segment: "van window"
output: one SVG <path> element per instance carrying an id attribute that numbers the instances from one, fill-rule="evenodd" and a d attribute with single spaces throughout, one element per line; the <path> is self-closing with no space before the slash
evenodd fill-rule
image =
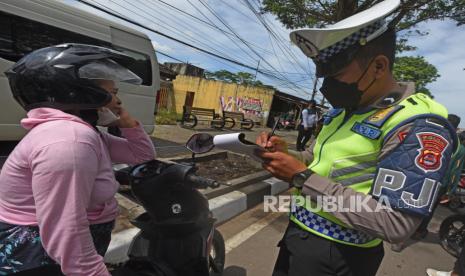
<path id="1" fill-rule="evenodd" d="M 135 59 L 135 62 L 126 67 L 130 70 L 139 76 L 142 80 L 142 85 L 145 85 L 150 86 L 152 83 L 152 74 L 150 58 L 148 55 L 130 50 L 128 49 L 116 46 L 113 46 L 114 49 L 122 52 L 130 56 Z"/>
<path id="2" fill-rule="evenodd" d="M 112 47 L 111 43 L 55 27 L 14 15 L 0 11 L 0 58 L 15 62 L 31 51 L 45 47 L 65 43 L 80 43 L 107 47 L 122 51 L 136 59 L 136 61 L 129 69 L 143 79 L 142 85 L 151 85 L 152 81 L 152 75 L 150 57 L 144 54 L 118 47 Z"/>
<path id="3" fill-rule="evenodd" d="M 3 12 L 0 12 L 0 57 L 11 61 L 15 62 L 28 53 L 34 50 L 53 45 L 72 42 L 76 43 L 89 44 L 108 47 L 111 47 L 111 43 L 89 37 L 41 23 L 17 16 Z"/>

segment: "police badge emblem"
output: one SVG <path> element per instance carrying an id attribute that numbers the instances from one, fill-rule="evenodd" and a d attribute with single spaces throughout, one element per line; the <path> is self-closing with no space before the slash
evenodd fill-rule
<path id="1" fill-rule="evenodd" d="M 429 132 L 424 132 L 418 133 L 416 135 L 421 145 L 421 149 L 418 150 L 419 154 L 417 156 L 415 160 L 416 166 L 424 171 L 425 173 L 438 171 L 442 166 L 443 154 L 449 144 L 447 140 L 441 136 L 435 133 Z"/>

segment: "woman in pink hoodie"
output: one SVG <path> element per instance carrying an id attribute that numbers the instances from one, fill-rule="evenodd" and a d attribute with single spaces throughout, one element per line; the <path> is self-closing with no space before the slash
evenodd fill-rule
<path id="1" fill-rule="evenodd" d="M 21 59 L 6 73 L 15 99 L 28 111 L 27 118 L 20 122 L 29 131 L 7 159 L 0 173 L 0 275 L 22 272 L 38 275 L 110 275 L 103 261 L 103 256 L 107 250 L 118 209 L 114 196 L 118 189 L 112 168 L 112 162 L 134 164 L 156 158 L 152 142 L 139 123 L 121 106 L 121 102 L 117 99 L 115 82 L 120 81 L 140 84 L 141 79 L 124 66 L 132 61 L 131 57 L 109 49 L 89 45 L 65 44 L 37 50 Z M 117 125 L 121 130 L 122 138 L 97 130 L 96 125 Z"/>

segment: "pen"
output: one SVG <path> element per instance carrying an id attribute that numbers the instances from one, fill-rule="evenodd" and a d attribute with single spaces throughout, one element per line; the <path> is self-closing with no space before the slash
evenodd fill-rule
<path id="1" fill-rule="evenodd" d="M 267 145 L 269 140 L 273 135 L 274 137 L 275 130 L 276 130 L 278 125 L 280 121 L 280 118 L 278 118 L 274 125 L 272 130 L 270 134 L 268 136 L 266 144 Z M 267 148 L 266 146 L 265 148 Z"/>

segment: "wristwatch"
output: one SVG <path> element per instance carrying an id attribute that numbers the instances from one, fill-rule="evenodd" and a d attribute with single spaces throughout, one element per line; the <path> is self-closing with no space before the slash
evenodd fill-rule
<path id="1" fill-rule="evenodd" d="M 294 174 L 291 180 L 291 184 L 292 186 L 297 188 L 300 189 L 302 188 L 305 182 L 313 173 L 314 172 L 309 169 L 304 170 L 304 171 Z"/>

